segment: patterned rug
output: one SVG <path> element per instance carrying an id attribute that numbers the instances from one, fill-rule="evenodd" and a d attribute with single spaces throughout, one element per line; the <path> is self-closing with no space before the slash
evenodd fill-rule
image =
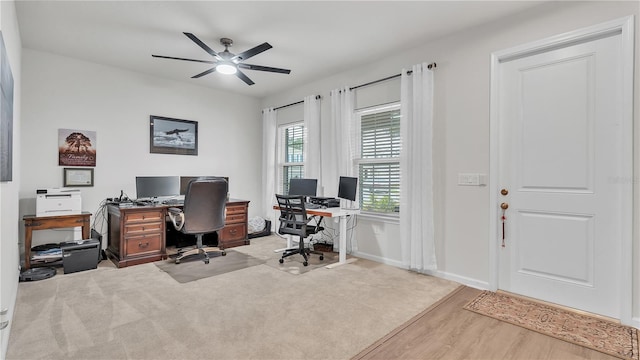
<path id="1" fill-rule="evenodd" d="M 532 330 L 537 332 L 621 358 L 639 360 L 638 339 L 638 330 L 632 327 L 625 326 L 609 321 L 547 305 L 519 298 L 487 291 L 485 291 L 463 307 L 468 310 Z"/>

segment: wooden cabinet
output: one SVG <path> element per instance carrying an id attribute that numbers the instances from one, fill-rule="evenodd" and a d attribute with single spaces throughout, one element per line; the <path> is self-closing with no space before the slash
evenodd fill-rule
<path id="1" fill-rule="evenodd" d="M 165 243 L 165 209 L 161 207 L 119 207 L 115 205 L 108 205 L 108 212 L 109 244 L 106 250 L 107 256 L 119 267 L 123 267 L 160 260 L 166 258 Z"/>
<path id="2" fill-rule="evenodd" d="M 250 244 L 248 237 L 248 205 L 249 201 L 233 199 L 229 199 L 226 208 L 226 212 L 225 227 L 219 231 L 219 239 L 220 245 L 224 248 L 246 245 Z"/>

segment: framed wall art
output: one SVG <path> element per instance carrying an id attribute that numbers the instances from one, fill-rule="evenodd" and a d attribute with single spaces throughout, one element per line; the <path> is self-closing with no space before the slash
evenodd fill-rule
<path id="1" fill-rule="evenodd" d="M 190 155 L 198 155 L 198 123 L 194 121 L 171 118 L 156 116 L 151 115 L 150 118 L 150 153 Z"/>
<path id="2" fill-rule="evenodd" d="M 9 63 L 6 49 L 1 31 L 0 31 L 0 181 L 12 181 L 13 131 L 13 112 L 14 90 L 14 81 Z"/>
<path id="3" fill-rule="evenodd" d="M 97 154 L 96 147 L 96 132 L 94 131 L 67 129 L 58 129 L 58 148 L 59 166 L 96 166 L 96 158 Z"/>
<path id="4" fill-rule="evenodd" d="M 94 168 L 64 168 L 63 183 L 63 187 L 72 187 L 85 186 L 89 187 L 94 185 Z"/>

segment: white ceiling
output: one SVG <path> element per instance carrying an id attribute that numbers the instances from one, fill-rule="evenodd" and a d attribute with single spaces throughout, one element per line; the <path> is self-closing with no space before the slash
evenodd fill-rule
<path id="1" fill-rule="evenodd" d="M 17 0 L 16 8 L 23 47 L 57 54 L 172 79 L 257 97 L 261 97 L 364 64 L 381 59 L 386 54 L 412 48 L 438 37 L 525 10 L 541 3 L 524 1 L 250 1 L 35 1 Z M 153 58 L 151 54 L 206 60 L 211 60 L 210 56 L 182 33 L 191 32 L 215 51 L 225 50 L 218 41 L 223 36 L 234 40 L 231 52 L 239 53 L 267 41 L 274 47 L 251 58 L 247 63 L 291 69 L 290 75 L 244 70 L 256 85 L 249 86 L 236 77 L 213 73 L 197 79 L 190 77 L 209 68 L 209 64 Z"/>

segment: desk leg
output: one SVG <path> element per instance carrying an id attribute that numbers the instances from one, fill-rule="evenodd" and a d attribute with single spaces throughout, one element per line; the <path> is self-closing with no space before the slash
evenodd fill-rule
<path id="1" fill-rule="evenodd" d="M 32 232 L 31 225 L 29 224 L 25 226 L 25 247 L 24 258 L 25 262 L 24 267 L 25 270 L 30 270 L 31 266 L 30 260 L 31 256 Z"/>
<path id="2" fill-rule="evenodd" d="M 285 248 L 283 248 L 272 250 L 277 253 L 278 252 L 282 252 L 287 249 L 292 248 L 292 235 L 284 235 L 284 236 L 287 240 L 287 247 Z M 280 234 L 279 236 L 281 236 Z"/>
<path id="3" fill-rule="evenodd" d="M 327 265 L 326 268 L 330 269 L 338 266 L 350 263 L 357 261 L 357 259 L 355 258 L 346 259 L 346 253 L 347 231 L 346 227 L 347 223 L 347 217 L 348 216 L 344 215 L 339 217 L 339 232 L 340 230 L 339 239 L 339 259 L 338 263 L 335 263 Z"/>

